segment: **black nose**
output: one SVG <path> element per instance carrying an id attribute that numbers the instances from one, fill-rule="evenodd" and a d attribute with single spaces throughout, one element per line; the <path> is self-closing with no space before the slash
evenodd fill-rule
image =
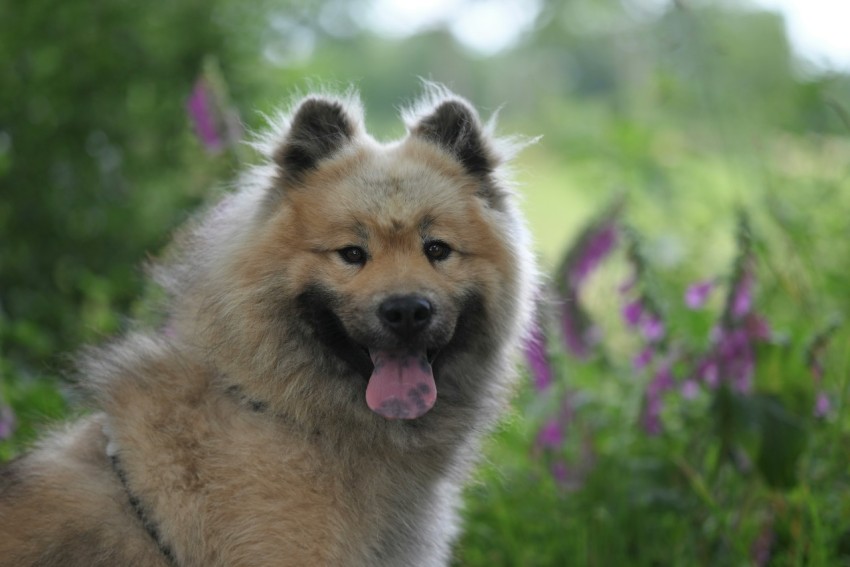
<path id="1" fill-rule="evenodd" d="M 417 295 L 394 296 L 382 302 L 378 309 L 379 316 L 384 325 L 390 329 L 401 338 L 409 338 L 426 327 L 431 319 L 432 311 L 431 303 L 423 297 Z"/>

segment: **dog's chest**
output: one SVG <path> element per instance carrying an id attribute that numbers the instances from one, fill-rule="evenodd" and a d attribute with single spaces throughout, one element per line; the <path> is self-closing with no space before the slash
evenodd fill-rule
<path id="1" fill-rule="evenodd" d="M 407 468 L 373 455 L 355 459 L 342 457 L 303 440 L 278 438 L 263 444 L 254 441 L 224 446 L 207 453 L 197 467 L 199 478 L 189 491 L 175 490 L 170 502 L 163 533 L 172 534 L 176 555 L 191 558 L 190 565 L 229 565 L 252 564 L 297 565 L 412 565 L 442 564 L 455 524 L 448 485 L 436 479 L 417 477 Z"/>

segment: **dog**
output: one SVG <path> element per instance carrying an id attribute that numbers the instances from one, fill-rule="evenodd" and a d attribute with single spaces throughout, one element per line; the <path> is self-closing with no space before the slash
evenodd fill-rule
<path id="1" fill-rule="evenodd" d="M 171 253 L 151 271 L 166 293 L 164 325 L 152 330 L 135 330 L 107 345 L 84 351 L 78 366 L 92 412 L 45 437 L 32 451 L 6 464 L 0 473 L 0 566 L 37 566 L 435 566 L 448 564 L 459 529 L 458 509 L 463 485 L 475 464 L 481 440 L 507 406 L 515 378 L 515 358 L 533 311 L 536 272 L 529 234 L 505 167 L 520 143 L 493 135 L 495 121 L 483 122 L 467 100 L 431 84 L 420 101 L 404 112 L 406 136 L 390 143 L 378 142 L 367 133 L 357 93 L 304 95 L 253 143 L 264 159 L 240 176 L 235 190 L 177 234 Z"/>

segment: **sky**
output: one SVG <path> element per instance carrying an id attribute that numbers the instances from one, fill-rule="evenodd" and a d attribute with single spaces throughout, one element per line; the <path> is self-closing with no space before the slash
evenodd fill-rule
<path id="1" fill-rule="evenodd" d="M 474 51 L 486 55 L 494 53 L 511 46 L 533 25 L 540 8 L 540 0 L 485 0 L 470 2 L 462 0 L 376 0 L 371 3 L 369 14 L 364 15 L 368 25 L 380 33 L 392 37 L 405 37 L 424 30 L 445 25 L 460 42 Z"/>
<path id="2" fill-rule="evenodd" d="M 367 17 L 370 27 L 389 36 L 404 37 L 445 23 L 459 41 L 474 51 L 485 55 L 495 53 L 516 43 L 533 24 L 540 9 L 540 0 L 439 0 L 422 1 L 404 0 L 375 0 Z M 779 11 L 784 15 L 789 37 L 797 55 L 820 68 L 850 71 L 850 0 L 749 0 L 750 4 Z M 670 0 L 626 0 L 630 3 L 657 9 L 668 4 Z"/>
<path id="3" fill-rule="evenodd" d="M 820 66 L 829 67 L 850 71 L 850 0 L 756 0 L 756 4 L 776 9 L 782 12 L 785 17 L 786 27 L 794 49 L 801 56 Z"/>

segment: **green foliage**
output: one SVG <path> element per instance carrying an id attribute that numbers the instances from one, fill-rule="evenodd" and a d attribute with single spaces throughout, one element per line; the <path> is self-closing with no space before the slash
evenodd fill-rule
<path id="1" fill-rule="evenodd" d="M 140 289 L 136 266 L 146 251 L 160 244 L 199 188 L 174 175 L 190 146 L 185 127 L 184 98 L 202 57 L 222 39 L 214 28 L 194 27 L 198 32 L 175 39 L 162 36 L 159 30 L 210 19 L 209 4 L 176 5 L 155 15 L 138 4 L 126 2 L 4 3 L 3 12 L 16 17 L 4 19 L 0 45 L 3 61 L 0 100 L 2 133 L 7 142 L 0 184 L 0 239 L 3 243 L 0 302 L 9 320 L 4 337 L 5 354 L 17 364 L 33 367 L 51 353 L 64 350 L 120 326 L 115 314 L 125 312 Z"/>

